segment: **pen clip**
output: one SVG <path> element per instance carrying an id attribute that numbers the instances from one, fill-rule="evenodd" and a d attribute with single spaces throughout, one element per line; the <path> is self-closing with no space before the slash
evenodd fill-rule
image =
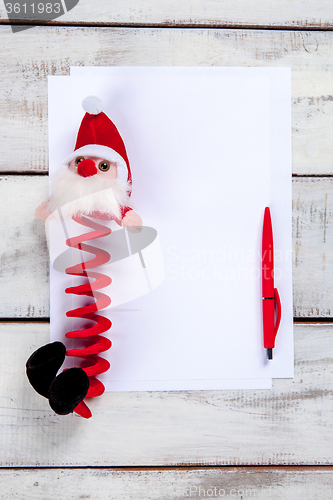
<path id="1" fill-rule="evenodd" d="M 276 306 L 277 312 L 277 316 L 274 331 L 275 336 L 277 334 L 281 319 L 281 302 L 279 294 L 277 288 L 274 288 L 274 305 Z"/>

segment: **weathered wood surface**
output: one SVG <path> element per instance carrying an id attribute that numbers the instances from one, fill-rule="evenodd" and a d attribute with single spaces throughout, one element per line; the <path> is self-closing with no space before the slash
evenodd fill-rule
<path id="1" fill-rule="evenodd" d="M 24 372 L 25 362 L 33 350 L 49 340 L 48 322 L 0 322 L 2 361 L 0 368 L 0 466 L 63 466 L 67 469 L 0 470 L 0 498 L 99 498 L 182 498 L 192 485 L 192 498 L 202 498 L 197 488 L 224 488 L 227 498 L 252 496 L 289 499 L 332 498 L 332 470 L 327 468 L 265 468 L 194 470 L 93 470 L 69 469 L 73 466 L 180 465 L 333 464 L 332 429 L 333 325 L 295 325 L 296 374 L 294 380 L 276 380 L 272 391 L 215 391 L 128 393 L 109 393 L 91 404 L 94 418 L 87 422 L 75 415 L 60 418 L 51 411 L 46 400 L 37 395 L 29 385 Z M 148 3 L 80 0 L 77 7 L 55 22 L 146 26 L 142 29 L 53 27 L 39 27 L 13 35 L 9 26 L 0 26 L 0 140 L 1 146 L 0 173 L 47 172 L 47 93 L 46 78 L 48 74 L 69 74 L 70 65 L 292 66 L 293 148 L 293 173 L 301 175 L 332 175 L 332 102 L 333 32 L 195 29 L 151 29 L 147 26 L 283 27 L 332 29 L 333 8 L 330 0 L 234 1 L 176 2 L 169 0 Z M 47 178 L 43 176 L 1 176 L 0 181 L 1 217 L 0 318 L 44 318 L 48 316 L 48 263 L 43 224 L 33 218 L 34 207 L 47 196 Z M 332 180 L 328 178 L 294 179 L 294 293 L 295 315 L 301 317 L 332 317 Z M 0 24 L 8 21 L 0 2 Z"/>
<path id="2" fill-rule="evenodd" d="M 0 466 L 80 466 L 215 465 L 242 465 L 333 464 L 332 430 L 333 426 L 333 358 L 333 325 L 295 325 L 295 378 L 291 380 L 275 380 L 272 391 L 208 391 L 107 393 L 90 403 L 94 417 L 87 421 L 76 415 L 60 416 L 53 413 L 46 400 L 37 394 L 30 386 L 25 375 L 25 363 L 31 352 L 48 341 L 49 327 L 48 323 L 0 323 L 0 338 L 2 349 L 2 361 L 0 368 L 1 411 L 0 416 Z"/>
<path id="3" fill-rule="evenodd" d="M 44 223 L 35 217 L 34 212 L 38 204 L 47 199 L 48 193 L 48 176 L 33 176 L 0 177 L 0 209 L 1 213 L 0 228 L 0 280 L 1 284 L 0 291 L 0 317 L 26 317 L 43 318 L 49 316 L 49 260 L 44 227 Z"/>
<path id="4" fill-rule="evenodd" d="M 0 176 L 1 219 L 0 224 L 0 274 L 1 278 L 0 297 L 0 318 L 45 318 L 49 316 L 48 254 L 43 222 L 34 218 L 34 210 L 39 203 L 48 197 L 48 176 Z M 293 178 L 293 205 L 294 295 L 294 314 L 298 317 L 333 317 L 333 293 L 332 289 L 333 271 L 333 178 Z"/>
<path id="5" fill-rule="evenodd" d="M 333 50 L 333 32 L 265 31 L 254 30 L 144 29 L 49 27 L 37 27 L 13 35 L 9 26 L 0 26 L 0 70 L 2 76 L 0 86 L 0 141 L 1 145 L 0 172 L 46 172 L 48 167 L 47 152 L 47 89 L 46 78 L 48 74 L 67 75 L 71 65 L 124 65 L 173 66 L 290 66 L 292 70 L 293 152 L 293 173 L 298 174 L 332 174 L 333 97 L 332 88 Z M 261 9 L 254 9 L 254 16 L 261 16 Z M 222 7 L 223 2 L 211 2 Z M 300 2 L 288 2 L 295 6 Z"/>
<path id="6" fill-rule="evenodd" d="M 333 280 L 333 178 L 299 178 L 293 180 L 293 247 L 294 257 L 293 274 L 294 316 L 301 317 L 333 317 L 333 290 L 332 286 Z"/>
<path id="7" fill-rule="evenodd" d="M 241 27 L 290 27 L 330 29 L 333 25 L 333 11 L 332 2 L 325 0 L 319 2 L 315 0 L 246 0 L 223 1 L 205 0 L 187 0 L 179 3 L 174 0 L 162 0 L 158 2 L 143 0 L 139 2 L 132 0 L 111 0 L 101 0 L 94 2 L 87 0 L 80 0 L 75 8 L 55 20 L 60 23 L 84 23 L 104 25 L 137 25 L 148 26 L 152 25 L 173 26 L 215 26 L 226 27 L 230 26 Z M 0 7 L 0 17 L 4 22 L 8 19 L 5 7 L 1 2 Z M 24 9 L 20 18 L 24 20 Z"/>
<path id="8" fill-rule="evenodd" d="M 12 471 L 8 470 L 0 470 L 0 489 L 3 499 L 8 500 L 20 498 L 27 500 L 47 500 L 56 498 L 77 500 L 81 499 L 112 500 L 179 500 L 185 498 L 199 499 L 206 498 L 236 498 L 241 499 L 252 498 L 256 499 L 311 500 L 315 499 L 328 500 L 332 499 L 333 483 L 333 470 L 327 467 L 291 468 L 258 467 L 238 468 L 227 467 L 219 469 L 148 470 L 76 469 L 72 470 L 66 469 L 29 469 Z"/>

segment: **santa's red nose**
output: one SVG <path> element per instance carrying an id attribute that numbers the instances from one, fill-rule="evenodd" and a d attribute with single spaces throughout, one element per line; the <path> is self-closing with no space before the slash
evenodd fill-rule
<path id="1" fill-rule="evenodd" d="M 84 159 L 79 163 L 78 168 L 78 174 L 81 176 L 85 177 L 92 176 L 96 174 L 97 174 L 97 169 L 93 160 L 89 159 Z"/>

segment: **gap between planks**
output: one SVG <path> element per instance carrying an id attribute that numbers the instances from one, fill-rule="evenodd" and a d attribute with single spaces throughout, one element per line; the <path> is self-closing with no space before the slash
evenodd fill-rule
<path id="1" fill-rule="evenodd" d="M 333 25 L 321 26 L 302 26 L 294 25 L 290 26 L 278 25 L 279 26 L 261 25 L 233 24 L 223 24 L 185 23 L 187 24 L 165 22 L 157 23 L 100 23 L 102 22 L 90 23 L 64 22 L 62 23 L 54 21 L 43 23 L 30 22 L 26 20 L 22 21 L 15 21 L 15 22 L 3 19 L 0 19 L 0 25 L 41 27 L 45 27 L 98 28 L 115 28 L 124 29 L 128 28 L 139 29 L 180 29 L 184 30 L 189 29 L 199 29 L 230 30 L 256 30 L 265 31 L 289 31 L 320 32 L 333 31 Z"/>
<path id="2" fill-rule="evenodd" d="M 208 471 L 215 470 L 239 472 L 245 471 L 262 472 L 268 472 L 276 470 L 283 471 L 303 472 L 330 471 L 333 473 L 333 465 L 297 465 L 293 464 L 289 465 L 243 465 L 239 466 L 227 465 L 198 465 L 154 466 L 153 465 L 135 466 L 106 466 L 68 465 L 46 466 L 0 466 L 0 470 L 9 470 L 26 471 L 38 469 L 39 470 L 54 470 L 58 469 L 62 470 L 66 469 L 71 470 L 100 470 L 134 472 L 163 471 Z"/>

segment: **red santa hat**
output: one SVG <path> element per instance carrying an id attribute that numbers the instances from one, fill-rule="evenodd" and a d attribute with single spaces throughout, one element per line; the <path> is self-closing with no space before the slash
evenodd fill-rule
<path id="1" fill-rule="evenodd" d="M 92 156 L 97 157 L 117 163 L 117 175 L 120 179 L 131 182 L 131 171 L 124 143 L 115 125 L 103 111 L 103 103 L 97 96 L 87 96 L 82 103 L 82 107 L 86 112 L 82 120 L 78 133 L 74 152 L 65 159 L 64 164 L 67 165 L 74 159 L 79 156 Z"/>

